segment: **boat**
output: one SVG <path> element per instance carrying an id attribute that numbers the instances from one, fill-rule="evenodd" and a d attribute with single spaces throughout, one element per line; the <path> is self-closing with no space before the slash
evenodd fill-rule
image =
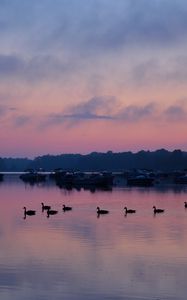
<path id="1" fill-rule="evenodd" d="M 187 184 L 187 175 L 183 175 L 185 176 L 179 176 L 174 179 L 174 183 L 179 184 Z"/>
<path id="2" fill-rule="evenodd" d="M 33 170 L 28 170 L 30 171 L 27 171 L 24 173 L 20 175 L 20 179 L 24 181 L 24 182 L 33 183 L 37 183 L 42 182 L 46 180 L 46 174 L 44 174 L 37 172 Z"/>
<path id="3" fill-rule="evenodd" d="M 131 177 L 127 178 L 127 185 L 130 186 L 137 186 L 148 187 L 153 186 L 154 182 L 154 178 L 152 178 L 148 176 L 142 175 L 137 175 L 139 176 Z"/>
<path id="4" fill-rule="evenodd" d="M 0 173 L 0 182 L 3 181 L 4 175 L 3 173 Z"/>
<path id="5" fill-rule="evenodd" d="M 61 174 L 57 174 L 59 175 L 55 178 L 57 185 L 61 186 L 65 186 L 82 187 L 87 187 L 91 186 L 98 187 L 105 187 L 112 186 L 113 180 L 113 175 L 109 173 L 105 172 L 97 173 L 75 172 L 69 173 L 71 172 L 61 172 Z"/>
<path id="6" fill-rule="evenodd" d="M 84 187 L 85 186 L 107 186 L 112 184 L 111 177 L 108 176 L 108 175 L 101 173 L 93 173 L 89 174 L 85 173 L 76 173 L 74 178 L 73 183 L 75 185 L 79 185 Z"/>
<path id="7" fill-rule="evenodd" d="M 66 174 L 67 172 L 61 169 L 61 168 L 57 168 L 55 169 L 49 174 L 49 178 L 55 180 L 57 180 Z"/>

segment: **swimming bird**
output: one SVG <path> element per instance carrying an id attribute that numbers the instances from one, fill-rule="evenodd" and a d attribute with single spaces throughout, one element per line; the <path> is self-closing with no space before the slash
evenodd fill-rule
<path id="1" fill-rule="evenodd" d="M 58 213 L 58 212 L 59 211 L 55 210 L 48 209 L 47 212 L 47 217 L 49 217 L 49 215 L 54 215 Z"/>
<path id="2" fill-rule="evenodd" d="M 42 203 L 42 211 L 46 210 L 51 209 L 51 206 L 45 205 L 44 204 L 42 201 L 41 205 Z"/>
<path id="3" fill-rule="evenodd" d="M 124 207 L 126 215 L 128 213 L 132 213 L 130 214 L 135 213 L 136 213 L 136 210 L 131 209 L 127 209 L 127 207 Z"/>
<path id="4" fill-rule="evenodd" d="M 184 207 L 187 208 L 187 202 L 185 200 L 184 204 Z"/>
<path id="5" fill-rule="evenodd" d="M 164 211 L 164 209 L 158 209 L 154 206 L 153 205 L 154 213 L 154 214 L 159 213 L 163 213 Z"/>
<path id="6" fill-rule="evenodd" d="M 108 214 L 110 212 L 108 210 L 104 210 L 99 208 L 98 206 L 97 209 L 97 213 L 100 214 Z"/>
<path id="7" fill-rule="evenodd" d="M 72 209 L 73 208 L 65 205 L 64 204 L 62 209 L 65 213 L 65 211 L 71 211 Z"/>
<path id="8" fill-rule="evenodd" d="M 31 216 L 36 214 L 36 211 L 34 210 L 26 210 L 26 207 L 23 207 L 24 211 L 24 215 L 26 216 L 27 215 Z"/>

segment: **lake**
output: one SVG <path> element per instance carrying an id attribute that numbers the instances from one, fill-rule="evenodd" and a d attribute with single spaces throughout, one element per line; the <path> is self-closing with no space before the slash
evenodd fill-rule
<path id="1" fill-rule="evenodd" d="M 54 299 L 77 300 L 114 299 L 118 300 L 147 299 L 161 300 L 165 299 L 178 300 L 186 299 L 187 291 L 187 211 L 184 207 L 184 203 L 187 199 L 187 188 L 183 186 L 175 186 L 154 188 L 130 188 L 124 187 L 101 191 L 78 190 L 74 189 L 70 190 L 60 189 L 52 182 L 48 181 L 39 185 L 26 185 L 16 176 L 6 176 L 0 186 L 0 293 L 0 299 L 7 300 Z M 47 218 L 46 211 L 42 212 L 41 203 L 51 205 L 53 209 L 58 210 L 58 214 Z M 23 207 L 36 210 L 36 216 L 28 216 L 24 219 Z M 97 216 L 96 206 L 109 210 L 109 214 Z M 153 205 L 166 210 L 163 214 L 153 215 Z M 124 206 L 135 209 L 137 213 L 130 215 L 125 215 Z M 66 212 L 62 211 L 62 204 L 73 206 L 73 210 Z"/>

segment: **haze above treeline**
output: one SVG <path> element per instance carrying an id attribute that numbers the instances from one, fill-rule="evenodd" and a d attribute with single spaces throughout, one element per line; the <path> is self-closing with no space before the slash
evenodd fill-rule
<path id="1" fill-rule="evenodd" d="M 0 172 L 6 172 L 24 171 L 27 169 L 31 169 L 38 170 L 41 168 L 47 171 L 53 171 L 54 169 L 61 168 L 68 171 L 119 171 L 134 169 L 145 169 L 169 171 L 174 170 L 182 170 L 187 169 L 187 152 L 179 150 L 169 151 L 164 149 L 160 149 L 155 151 L 146 151 L 142 150 L 136 153 L 128 152 L 124 152 L 116 153 L 109 151 L 105 153 L 95 152 L 86 155 L 80 154 L 72 154 L 50 155 L 45 155 L 37 157 L 33 159 L 23 158 L 0 158 Z"/>

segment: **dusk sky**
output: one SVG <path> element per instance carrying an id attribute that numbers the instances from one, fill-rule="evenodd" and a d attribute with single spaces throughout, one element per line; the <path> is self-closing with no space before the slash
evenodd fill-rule
<path id="1" fill-rule="evenodd" d="M 33 157 L 45 154 L 105 152 L 109 150 L 116 152 L 126 151 L 153 150 L 164 148 L 169 150 L 180 149 L 187 151 L 187 0 L 0 0 L 0 142 L 0 157 Z"/>

